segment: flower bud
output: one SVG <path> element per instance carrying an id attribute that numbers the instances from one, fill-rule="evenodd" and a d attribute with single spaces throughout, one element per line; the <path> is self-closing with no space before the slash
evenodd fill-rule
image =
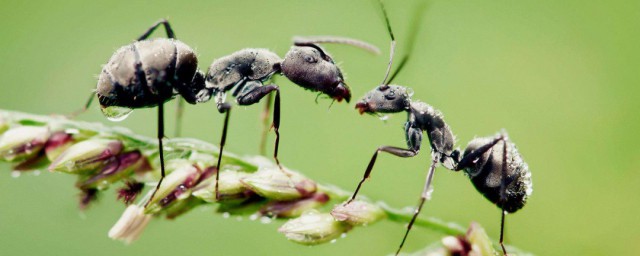
<path id="1" fill-rule="evenodd" d="M 212 203 L 219 201 L 230 201 L 243 200 L 249 197 L 248 189 L 242 184 L 241 180 L 249 175 L 249 173 L 241 172 L 233 170 L 224 170 L 219 175 L 219 200 L 216 200 L 215 189 L 215 174 L 200 183 L 194 190 L 192 194 L 196 197 L 201 199 L 207 202 Z"/>
<path id="2" fill-rule="evenodd" d="M 350 224 L 355 226 L 360 225 L 366 225 L 372 223 L 381 219 L 386 216 L 385 212 L 378 206 L 374 204 L 368 202 L 356 200 L 346 204 L 342 204 L 335 206 L 331 213 L 332 216 L 338 221 L 344 221 Z"/>
<path id="3" fill-rule="evenodd" d="M 196 166 L 185 160 L 174 160 L 170 162 L 169 161 L 166 170 L 174 170 L 166 176 L 154 196 L 152 200 L 145 209 L 145 213 L 154 213 L 164 208 L 176 200 L 184 199 L 190 196 L 190 189 L 197 184 L 199 178 L 202 173 Z M 149 192 L 153 194 L 153 190 Z"/>
<path id="4" fill-rule="evenodd" d="M 50 161 L 54 161 L 60 154 L 70 147 L 73 143 L 73 138 L 71 134 L 63 132 L 57 132 L 52 134 L 48 140 L 45 145 L 45 152 L 47 157 Z"/>
<path id="5" fill-rule="evenodd" d="M 274 201 L 270 202 L 260 209 L 260 213 L 263 215 L 276 217 L 281 218 L 287 218 L 300 216 L 300 215 L 309 210 L 317 208 L 323 205 L 329 201 L 329 197 L 326 193 L 317 192 L 311 196 L 306 198 L 294 201 Z"/>
<path id="6" fill-rule="evenodd" d="M 121 240 L 128 244 L 136 240 L 141 234 L 144 230 L 148 223 L 151 218 L 151 214 L 145 214 L 143 208 L 136 205 L 132 205 L 127 207 L 124 213 L 108 233 L 109 237 L 115 240 Z"/>
<path id="7" fill-rule="evenodd" d="M 101 139 L 90 139 L 73 145 L 58 156 L 49 167 L 49 171 L 58 171 L 76 174 L 94 170 L 104 166 L 115 159 L 113 158 L 123 150 L 123 145 L 122 141 Z"/>
<path id="8" fill-rule="evenodd" d="M 80 180 L 77 184 L 78 187 L 83 188 L 91 188 L 106 189 L 110 184 L 129 176 L 132 172 L 144 163 L 145 159 L 139 151 L 131 151 L 114 156 L 114 160 L 110 161 L 98 172 L 89 176 L 81 176 Z"/>
<path id="9" fill-rule="evenodd" d="M 486 233 L 482 226 L 475 222 L 472 222 L 466 234 L 466 238 L 469 242 L 471 244 L 472 252 L 478 252 L 475 254 L 468 254 L 471 255 L 495 255 L 497 254 L 488 235 Z"/>
<path id="10" fill-rule="evenodd" d="M 300 244 L 311 245 L 327 242 L 336 238 L 351 228 L 351 226 L 343 222 L 335 221 L 331 215 L 327 213 L 320 213 L 313 211 L 304 214 L 297 218 L 290 220 L 280 227 L 278 231 L 284 234 L 290 240 Z"/>
<path id="11" fill-rule="evenodd" d="M 0 159 L 7 161 L 22 161 L 36 155 L 44 146 L 49 136 L 49 131 L 47 127 L 33 126 L 20 126 L 6 131 L 0 138 Z"/>
<path id="12" fill-rule="evenodd" d="M 247 177 L 241 180 L 242 183 L 261 196 L 269 199 L 285 201 L 286 200 L 293 200 L 305 197 L 310 195 L 316 191 L 317 187 L 315 182 L 297 173 L 291 172 L 286 172 L 275 167 L 263 168 Z"/>

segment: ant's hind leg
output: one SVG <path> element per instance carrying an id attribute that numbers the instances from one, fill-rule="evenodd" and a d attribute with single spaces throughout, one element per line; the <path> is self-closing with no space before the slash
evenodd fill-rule
<path id="1" fill-rule="evenodd" d="M 169 23 L 166 19 L 161 19 L 153 25 L 144 33 L 136 40 L 139 41 L 147 39 L 154 30 L 161 25 L 164 25 L 166 33 L 168 38 L 172 38 L 172 39 L 176 38 L 174 33 Z"/>
<path id="2" fill-rule="evenodd" d="M 215 191 L 216 200 L 220 199 L 219 198 L 219 174 L 221 170 L 221 161 L 223 153 L 224 146 L 226 142 L 226 139 L 231 108 L 231 105 L 227 103 L 218 103 L 217 107 L 220 113 L 225 113 L 225 117 L 221 139 L 220 143 L 220 147 L 218 157 L 216 168 L 217 168 L 216 174 Z"/>

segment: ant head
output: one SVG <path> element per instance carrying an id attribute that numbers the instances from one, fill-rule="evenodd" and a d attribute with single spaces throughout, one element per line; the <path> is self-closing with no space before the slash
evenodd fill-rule
<path id="1" fill-rule="evenodd" d="M 395 85 L 381 85 L 370 91 L 356 104 L 355 108 L 359 110 L 360 114 L 367 113 L 394 113 L 404 111 L 410 108 L 410 98 L 411 96 L 406 87 Z"/>
<path id="2" fill-rule="evenodd" d="M 325 53 L 320 47 L 312 43 L 306 44 L 297 44 L 290 49 L 281 65 L 282 73 L 289 79 L 295 83 L 307 89 L 319 91 L 340 102 L 344 99 L 349 102 L 351 98 L 351 94 L 349 88 L 345 83 L 341 72 L 330 56 Z"/>

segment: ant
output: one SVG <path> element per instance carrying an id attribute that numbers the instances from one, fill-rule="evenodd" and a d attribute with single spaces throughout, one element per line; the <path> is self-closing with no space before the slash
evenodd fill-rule
<path id="1" fill-rule="evenodd" d="M 207 91 L 202 93 L 202 97 L 214 96 L 218 111 L 225 114 L 218 158 L 218 167 L 220 165 L 226 140 L 231 104 L 225 102 L 227 92 L 231 91 L 231 95 L 235 97 L 237 105 L 251 105 L 257 103 L 265 96 L 275 94 L 272 126 L 276 136 L 273 156 L 280 169 L 284 172 L 278 157 L 280 118 L 280 88 L 273 83 L 263 84 L 270 80 L 274 74 L 281 74 L 296 84 L 308 90 L 324 94 L 336 101 L 340 102 L 344 100 L 348 103 L 352 97 L 349 88 L 345 82 L 341 71 L 329 54 L 317 44 L 326 43 L 337 43 L 355 46 L 374 53 L 379 53 L 377 47 L 361 41 L 348 38 L 328 36 L 302 38 L 294 36 L 294 44 L 282 59 L 275 53 L 267 49 L 251 48 L 244 49 L 218 59 L 213 62 L 206 73 L 205 82 Z M 266 120 L 271 97 L 269 96 L 263 116 Z M 263 134 L 261 145 L 264 145 L 265 133 Z M 218 195 L 218 183 L 216 182 L 216 195 Z M 216 172 L 216 181 L 220 178 Z"/>
<path id="2" fill-rule="evenodd" d="M 113 121 L 120 121 L 124 119 L 135 109 L 157 107 L 158 112 L 157 133 L 161 172 L 161 177 L 155 189 L 145 207 L 150 203 L 165 177 L 165 171 L 163 145 L 164 129 L 164 103 L 172 99 L 177 95 L 182 96 L 188 103 L 193 104 L 204 102 L 209 99 L 205 85 L 204 74 L 197 69 L 198 61 L 194 50 L 184 43 L 176 39 L 174 32 L 167 20 L 162 19 L 153 25 L 132 43 L 118 49 L 103 68 L 95 91 L 103 114 Z M 165 29 L 167 38 L 147 39 L 161 24 Z M 83 109 L 70 116 L 74 116 L 88 109 L 93 99 L 93 92 Z"/>
<path id="3" fill-rule="evenodd" d="M 487 199 L 498 206 L 501 210 L 500 244 L 504 254 L 508 255 L 503 243 L 505 217 L 506 213 L 513 213 L 522 208 L 533 191 L 532 187 L 531 174 L 527 165 L 518 151 L 514 143 L 509 141 L 507 133 L 503 131 L 493 138 L 489 137 L 476 138 L 469 142 L 462 156 L 462 159 L 456 161 L 457 165 L 454 171 L 464 170 L 477 190 Z"/>
<path id="4" fill-rule="evenodd" d="M 365 180 L 369 178 L 379 152 L 385 152 L 402 158 L 413 157 L 419 153 L 424 131 L 426 133 L 430 142 L 431 152 L 431 163 L 419 204 L 408 226 L 405 234 L 396 254 L 398 254 L 403 246 L 411 228 L 426 201 L 431 195 L 431 184 L 436 166 L 439 161 L 448 169 L 453 169 L 459 152 L 454 150 L 455 136 L 445 121 L 441 112 L 426 103 L 412 100 L 407 87 L 390 84 L 408 60 L 409 53 L 405 56 L 393 74 L 389 77 L 394 55 L 396 42 L 385 7 L 380 0 L 380 5 L 391 40 L 390 53 L 390 58 L 385 76 L 381 85 L 367 93 L 355 106 L 361 114 L 366 113 L 372 114 L 408 112 L 408 119 L 405 125 L 405 134 L 407 145 L 407 149 L 391 146 L 381 146 L 376 149 L 365 171 L 364 175 L 352 196 L 345 204 L 351 203 L 355 198 Z M 408 52 L 410 53 L 416 32 L 417 26 L 411 29 L 412 33 Z M 420 17 L 424 4 L 417 9 L 416 17 Z M 419 21 L 415 21 L 411 24 L 418 25 Z"/>
<path id="5" fill-rule="evenodd" d="M 426 200 L 430 199 L 432 191 L 431 186 L 436 165 L 440 162 L 445 168 L 456 171 L 464 170 L 480 193 L 503 210 L 501 226 L 500 243 L 504 253 L 507 254 L 503 244 L 503 233 L 505 212 L 514 212 L 523 207 L 527 197 L 531 192 L 530 172 L 515 148 L 514 144 L 509 142 L 505 133 L 493 139 L 481 138 L 473 140 L 468 146 L 461 158 L 459 149 L 454 149 L 455 136 L 444 120 L 442 113 L 426 103 L 411 100 L 411 94 L 405 86 L 389 85 L 406 63 L 410 54 L 405 55 L 398 67 L 389 79 L 389 74 L 393 61 L 396 41 L 384 6 L 380 0 L 380 4 L 391 41 L 390 58 L 385 77 L 381 85 L 366 94 L 355 106 L 361 114 L 365 113 L 374 114 L 408 112 L 408 120 L 405 124 L 405 135 L 408 149 L 391 146 L 381 146 L 377 148 L 366 169 L 364 175 L 352 196 L 345 204 L 351 203 L 355 198 L 365 180 L 369 178 L 379 152 L 386 152 L 403 158 L 416 156 L 419 152 L 423 131 L 427 133 L 431 149 L 431 162 L 419 203 L 409 223 L 396 255 L 401 251 L 410 231 Z M 412 45 L 417 28 L 415 26 L 412 30 L 408 52 L 411 53 Z M 503 143 L 500 148 L 493 149 L 501 140 Z M 418 16 L 422 11 L 423 7 L 416 9 Z M 498 154 L 499 150 L 503 151 L 502 155 Z"/>
<path id="6" fill-rule="evenodd" d="M 350 91 L 344 80 L 341 72 L 331 57 L 316 43 L 339 43 L 353 45 L 374 52 L 379 51 L 375 46 L 354 39 L 335 37 L 317 37 L 306 40 L 299 38 L 295 39 L 295 46 L 288 52 L 283 62 L 276 54 L 264 49 L 245 49 L 213 62 L 206 75 L 197 69 L 198 60 L 194 51 L 187 45 L 177 40 L 168 20 L 162 19 L 154 24 L 134 42 L 118 49 L 104 67 L 99 77 L 96 92 L 103 114 L 113 121 L 122 121 L 136 108 L 158 107 L 158 137 L 161 172 L 161 177 L 147 204 L 152 201 L 165 176 L 164 156 L 162 139 L 164 135 L 164 103 L 179 95 L 191 104 L 207 102 L 215 94 L 218 111 L 226 113 L 217 166 L 220 165 L 229 119 L 230 105 L 224 102 L 224 93 L 235 87 L 233 93 L 239 105 L 252 105 L 272 91 L 276 90 L 273 125 L 276 133 L 276 143 L 274 157 L 280 167 L 277 155 L 279 137 L 280 99 L 278 87 L 274 85 L 263 86 L 262 82 L 267 81 L 274 73 L 280 73 L 304 88 L 326 94 L 335 100 L 350 100 Z M 147 39 L 155 29 L 163 24 L 168 38 Z M 84 108 L 70 115 L 72 117 L 88 109 L 93 99 L 93 92 Z M 177 113 L 179 125 L 182 108 L 180 101 Z M 218 195 L 218 188 L 216 183 L 216 195 Z M 220 178 L 216 172 L 216 181 Z"/>

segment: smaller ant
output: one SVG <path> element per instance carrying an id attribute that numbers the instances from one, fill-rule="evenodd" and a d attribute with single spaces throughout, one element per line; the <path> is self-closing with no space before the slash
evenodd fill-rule
<path id="1" fill-rule="evenodd" d="M 364 175 L 352 196 L 345 204 L 351 203 L 356 197 L 362 185 L 370 176 L 379 152 L 385 152 L 402 158 L 413 157 L 419 154 L 424 131 L 427 135 L 430 143 L 431 153 L 431 162 L 420 201 L 409 224 L 403 239 L 396 253 L 399 253 L 413 225 L 425 202 L 431 196 L 431 185 L 436 165 L 440 163 L 448 169 L 454 169 L 459 152 L 454 150 L 455 136 L 445 121 L 441 112 L 426 103 L 412 100 L 408 88 L 403 86 L 390 84 L 407 62 L 409 54 L 405 55 L 395 72 L 389 77 L 394 55 L 396 42 L 385 7 L 380 0 L 380 4 L 386 23 L 388 32 L 391 38 L 390 58 L 386 73 L 382 83 L 374 89 L 367 93 L 355 106 L 361 114 L 366 113 L 370 114 L 407 112 L 409 118 L 405 124 L 405 136 L 407 144 L 407 149 L 391 146 L 381 146 L 376 149 L 365 171 Z M 416 17 L 420 17 L 424 7 L 423 5 L 416 9 Z M 412 37 L 408 42 L 413 43 L 417 28 L 417 26 L 412 29 Z M 410 44 L 408 52 L 411 52 L 412 44 Z M 420 24 L 418 21 L 414 21 L 414 25 Z"/>

